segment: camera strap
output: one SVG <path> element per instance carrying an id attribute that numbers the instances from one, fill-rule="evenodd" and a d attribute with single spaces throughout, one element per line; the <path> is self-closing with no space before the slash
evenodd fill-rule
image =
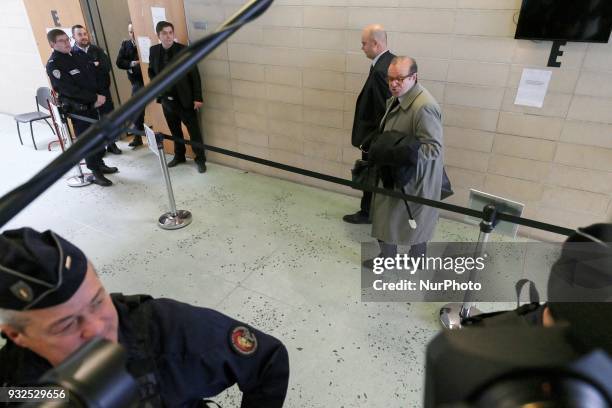
<path id="1" fill-rule="evenodd" d="M 515 284 L 515 288 L 517 296 L 517 308 L 520 308 L 520 304 L 521 296 L 523 289 L 525 285 L 529 284 L 529 303 L 540 303 L 540 298 L 539 293 L 536 286 L 534 282 L 528 279 L 522 278 Z"/>

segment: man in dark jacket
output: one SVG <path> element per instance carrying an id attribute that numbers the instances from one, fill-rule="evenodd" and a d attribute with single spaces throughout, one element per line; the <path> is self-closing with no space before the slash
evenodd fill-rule
<path id="1" fill-rule="evenodd" d="M 131 94 L 134 95 L 138 90 L 144 86 L 141 68 L 132 23 L 130 22 L 128 26 L 129 39 L 123 41 L 120 48 L 116 61 L 117 68 L 127 70 L 127 75 L 132 87 L 132 91 Z M 134 125 L 137 130 L 144 131 L 144 121 L 145 111 L 143 110 L 138 116 L 134 122 Z M 143 144 L 141 135 L 134 135 L 134 140 L 128 145 L 135 148 Z"/>
<path id="2" fill-rule="evenodd" d="M 72 49 L 72 53 L 78 55 L 83 55 L 87 57 L 92 65 L 95 73 L 98 92 L 105 96 L 106 100 L 104 104 L 97 109 L 100 116 L 107 114 L 113 111 L 114 107 L 110 91 L 111 81 L 110 77 L 111 63 L 109 58 L 103 49 L 91 43 L 87 29 L 80 25 L 74 25 L 72 28 L 72 33 L 75 43 Z M 107 151 L 114 154 L 121 154 L 121 151 L 114 142 L 107 145 Z"/>
<path id="3" fill-rule="evenodd" d="M 382 25 L 375 24 L 364 27 L 361 39 L 362 49 L 368 59 L 372 60 L 368 77 L 357 100 L 356 105 L 352 131 L 352 145 L 359 148 L 369 134 L 377 130 L 386 108 L 386 101 L 391 95 L 387 82 L 387 73 L 389 65 L 394 56 L 387 48 L 387 35 Z M 364 192 L 361 201 L 360 210 L 354 214 L 344 215 L 343 221 L 356 224 L 369 224 L 372 193 Z M 367 153 L 362 151 L 362 160 L 368 160 Z"/>
<path id="4" fill-rule="evenodd" d="M 202 92 L 200 76 L 198 70 L 194 68 L 176 84 L 162 94 L 157 100 L 162 104 L 164 116 L 173 137 L 183 139 L 181 121 L 187 127 L 191 141 L 201 143 L 203 140 L 198 119 L 198 111 L 202 105 Z M 174 27 L 171 22 L 161 21 L 156 24 L 156 32 L 161 43 L 150 47 L 150 63 L 148 69 L 148 74 L 151 80 L 162 71 L 185 46 L 179 43 L 175 42 Z M 173 167 L 186 161 L 185 154 L 185 144 L 175 141 L 174 146 L 174 158 L 168 163 L 168 167 Z M 204 173 L 206 169 L 206 157 L 203 149 L 194 146 L 195 160 L 199 173 Z"/>
<path id="5" fill-rule="evenodd" d="M 202 407 L 202 399 L 216 395 L 236 383 L 243 393 L 241 408 L 280 408 L 283 404 L 288 384 L 289 366 L 287 350 L 279 340 L 256 329 L 213 310 L 190 305 L 169 299 L 154 299 L 146 295 L 127 296 L 107 293 L 91 264 L 81 250 L 51 231 L 41 233 L 29 228 L 2 232 L 0 236 L 0 329 L 7 342 L 0 352 L 0 386 L 32 385 L 48 370 L 60 364 L 76 350 L 96 336 L 124 346 L 127 356 L 126 370 L 137 380 L 139 388 L 139 408 L 179 407 L 190 408 Z"/>

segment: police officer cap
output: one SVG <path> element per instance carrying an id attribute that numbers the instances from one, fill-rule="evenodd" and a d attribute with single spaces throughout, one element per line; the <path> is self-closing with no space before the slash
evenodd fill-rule
<path id="1" fill-rule="evenodd" d="M 20 311 L 38 309 L 59 305 L 69 300 L 78 289 L 83 281 L 87 270 L 87 259 L 83 252 L 67 241 L 50 230 L 41 233 L 30 228 L 20 228 L 22 229 L 4 231 L 0 236 L 0 308 Z"/>

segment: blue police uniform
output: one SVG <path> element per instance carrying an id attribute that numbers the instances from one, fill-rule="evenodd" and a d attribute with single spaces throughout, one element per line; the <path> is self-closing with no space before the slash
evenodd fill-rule
<path id="1" fill-rule="evenodd" d="M 72 113 L 95 119 L 100 118 L 94 105 L 97 99 L 98 89 L 96 74 L 88 60 L 83 55 L 71 54 L 54 51 L 51 55 L 46 65 L 46 70 L 51 82 L 52 88 L 57 92 L 60 103 L 69 106 Z M 103 148 L 92 152 L 86 159 L 87 167 L 93 171 L 98 171 L 102 162 Z M 87 130 L 91 123 L 71 118 L 74 128 L 77 137 Z"/>
<path id="2" fill-rule="evenodd" d="M 79 55 L 85 57 L 96 77 L 96 81 L 97 93 L 106 97 L 106 103 L 98 108 L 100 114 L 106 114 L 111 112 L 114 108 L 110 91 L 111 81 L 110 77 L 111 63 L 109 58 L 103 49 L 91 43 L 87 48 L 87 52 L 76 45 L 73 46 L 72 51 L 73 55 Z M 94 63 L 98 63 L 97 67 Z"/>
<path id="3" fill-rule="evenodd" d="M 241 408 L 271 408 L 282 407 L 288 386 L 289 367 L 287 350 L 280 341 L 218 312 L 167 299 L 155 299 L 145 295 L 126 296 L 119 294 L 111 294 L 119 319 L 119 343 L 127 349 L 127 370 L 139 383 L 140 407 L 201 407 L 203 399 L 216 395 L 236 383 L 243 393 Z M 0 385 L 32 384 L 52 367 L 48 362 L 34 353 L 9 341 L 0 351 Z"/>
<path id="4" fill-rule="evenodd" d="M 114 109 L 114 106 L 110 90 L 111 82 L 110 74 L 111 70 L 111 63 L 109 58 L 103 49 L 93 44 L 88 45 L 84 51 L 75 44 L 72 49 L 73 54 L 85 57 L 89 62 L 95 74 L 98 94 L 105 96 L 105 103 L 98 108 L 98 117 L 111 113 Z M 108 151 L 115 154 L 120 154 L 121 152 L 114 142 L 110 142 L 107 147 Z"/>

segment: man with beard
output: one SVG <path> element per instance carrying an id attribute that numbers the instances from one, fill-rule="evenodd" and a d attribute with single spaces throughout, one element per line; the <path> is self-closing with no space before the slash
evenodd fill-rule
<path id="1" fill-rule="evenodd" d="M 93 66 L 96 77 L 98 92 L 106 97 L 106 101 L 98 110 L 100 117 L 113 111 L 114 107 L 110 91 L 111 81 L 110 77 L 111 63 L 109 58 L 103 49 L 91 43 L 87 29 L 80 25 L 74 25 L 72 28 L 72 34 L 75 41 L 72 51 L 74 54 L 87 56 Z M 121 154 L 121 151 L 114 142 L 107 145 L 107 151 L 114 154 Z"/>

